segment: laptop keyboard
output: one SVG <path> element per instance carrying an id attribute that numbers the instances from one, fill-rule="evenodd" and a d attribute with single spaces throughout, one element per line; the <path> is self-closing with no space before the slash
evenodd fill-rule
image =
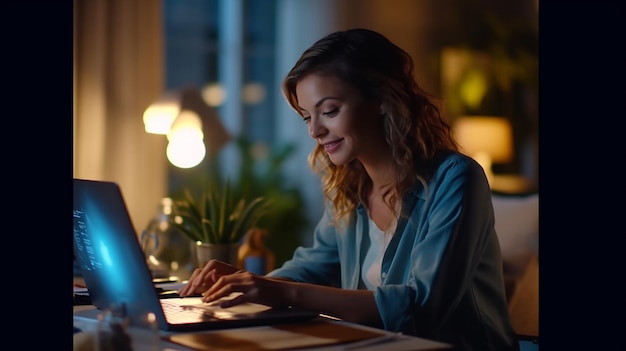
<path id="1" fill-rule="evenodd" d="M 180 323 L 184 323 L 201 321 L 205 320 L 214 319 L 209 311 L 200 308 L 196 308 L 191 306 L 181 305 L 169 301 L 166 299 L 161 301 L 162 308 L 168 322 L 175 324 Z"/>

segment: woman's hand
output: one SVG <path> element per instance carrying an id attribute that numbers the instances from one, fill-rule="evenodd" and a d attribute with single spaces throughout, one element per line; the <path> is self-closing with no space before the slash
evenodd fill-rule
<path id="1" fill-rule="evenodd" d="M 202 301 L 208 303 L 230 295 L 235 292 L 241 292 L 242 294 L 230 300 L 226 300 L 220 303 L 220 307 L 228 307 L 247 302 L 253 302 L 263 304 L 270 306 L 289 306 L 288 292 L 290 291 L 287 281 L 283 280 L 256 275 L 247 271 L 241 270 L 229 264 L 216 260 L 211 260 L 201 269 L 199 268 L 194 271 L 187 284 L 177 291 L 180 297 L 185 297 L 199 293 L 203 294 Z"/>
<path id="2" fill-rule="evenodd" d="M 238 268 L 218 260 L 211 260 L 201 269 L 199 268 L 195 269 L 187 284 L 178 290 L 178 296 L 185 297 L 207 291 L 221 276 L 235 273 L 240 270 Z"/>
<path id="3" fill-rule="evenodd" d="M 203 295 L 201 299 L 206 304 L 229 296 L 233 293 L 240 293 L 233 298 L 220 301 L 219 306 L 225 308 L 248 302 L 261 304 L 274 307 L 294 306 L 334 316 L 350 322 L 379 326 L 383 326 L 375 301 L 373 292 L 369 290 L 351 290 L 292 281 L 285 278 L 263 276 L 254 274 L 217 260 L 211 260 L 201 269 L 196 269 L 186 285 L 179 290 L 178 294 L 183 297 L 199 293 Z"/>
<path id="4" fill-rule="evenodd" d="M 224 308 L 247 302 L 259 303 L 270 306 L 287 306 L 291 305 L 290 290 L 291 292 L 289 281 L 260 276 L 247 271 L 238 271 L 234 273 L 219 276 L 208 289 L 203 293 L 202 301 L 208 303 L 230 295 L 231 293 L 240 292 L 241 294 L 232 299 L 220 302 L 220 307 Z"/>

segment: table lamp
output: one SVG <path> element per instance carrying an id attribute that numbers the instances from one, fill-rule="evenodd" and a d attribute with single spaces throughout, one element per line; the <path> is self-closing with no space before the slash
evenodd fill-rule
<path id="1" fill-rule="evenodd" d="M 513 156 L 512 130 L 509 120 L 503 117 L 491 116 L 462 116 L 456 120 L 453 126 L 453 132 L 455 138 L 459 144 L 461 151 L 474 159 L 482 166 L 484 170 L 490 185 L 493 185 L 493 178 L 492 163 L 496 163 L 509 162 Z"/>
<path id="2" fill-rule="evenodd" d="M 223 125 L 215 109 L 208 105 L 203 99 L 200 91 L 194 87 L 188 87 L 180 91 L 169 91 L 162 94 L 160 98 L 146 109 L 143 116 L 145 130 L 149 133 L 167 135 L 168 143 L 166 154 L 169 162 L 180 168 L 191 168 L 201 163 L 206 154 L 215 155 L 232 137 Z"/>

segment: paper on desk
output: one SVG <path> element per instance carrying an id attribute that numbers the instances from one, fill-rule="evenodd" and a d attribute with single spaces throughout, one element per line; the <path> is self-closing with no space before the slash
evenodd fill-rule
<path id="1" fill-rule="evenodd" d="M 76 294 L 83 295 L 89 295 L 88 289 L 87 288 L 74 286 L 73 291 L 76 296 Z"/>
<path id="2" fill-rule="evenodd" d="M 263 350 L 284 350 L 335 343 L 338 340 L 322 338 L 311 336 L 304 336 L 300 334 L 268 327 L 259 327 L 257 328 L 247 328 L 243 331 L 236 329 L 225 330 L 214 333 L 200 333 L 174 334 L 167 337 L 169 341 L 201 351 L 240 351 Z"/>
<path id="3" fill-rule="evenodd" d="M 331 323 L 324 321 L 310 321 L 312 322 L 247 328 L 239 328 L 207 332 L 174 334 L 164 337 L 168 341 L 189 347 L 199 351 L 206 351 L 210 350 L 223 351 L 281 350 L 291 350 L 299 348 L 324 346 L 344 344 L 365 339 L 379 337 L 386 334 L 384 332 L 372 331 L 340 324 Z"/>

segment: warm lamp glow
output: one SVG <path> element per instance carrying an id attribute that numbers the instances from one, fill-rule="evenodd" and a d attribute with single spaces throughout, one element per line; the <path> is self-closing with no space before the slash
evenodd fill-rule
<path id="1" fill-rule="evenodd" d="M 507 118 L 488 116 L 466 116 L 458 119 L 454 125 L 454 135 L 460 146 L 462 152 L 474 158 L 484 169 L 488 179 L 491 182 L 493 178 L 492 167 L 492 162 L 507 162 L 511 160 L 513 156 L 513 147 L 511 126 Z"/>
<path id="2" fill-rule="evenodd" d="M 166 154 L 169 161 L 175 166 L 181 168 L 192 168 L 199 164 L 204 158 L 206 154 L 206 149 L 204 143 L 201 139 L 193 138 L 185 138 L 184 135 L 178 135 L 170 140 L 166 149 Z"/>
<path id="3" fill-rule="evenodd" d="M 488 88 L 487 78 L 481 70 L 475 68 L 473 69 L 469 69 L 464 79 L 461 83 L 460 90 L 460 96 L 467 106 L 474 109 L 479 108 L 486 93 Z"/>
<path id="4" fill-rule="evenodd" d="M 214 155 L 232 138 L 221 122 L 215 110 L 203 100 L 199 90 L 193 87 L 188 87 L 179 92 L 168 92 L 164 94 L 144 112 L 144 122 L 146 131 L 150 133 L 165 134 L 169 142 L 166 151 L 166 155 L 171 164 L 180 168 L 190 168 L 199 164 L 207 154 Z"/>
<path id="5" fill-rule="evenodd" d="M 216 83 L 212 83 L 203 88 L 202 93 L 202 97 L 205 102 L 210 106 L 215 107 L 219 106 L 223 104 L 226 98 L 226 92 L 224 88 L 220 84 Z"/>
<path id="6" fill-rule="evenodd" d="M 202 122 L 199 116 L 195 112 L 188 110 L 182 110 L 178 116 L 172 124 L 171 128 L 167 136 L 169 142 L 166 151 L 167 158 L 172 164 L 180 168 L 190 168 L 199 164 L 204 158 L 206 154 L 206 149 L 203 139 Z"/>
<path id="7" fill-rule="evenodd" d="M 159 98 L 159 100 L 149 106 L 145 111 L 143 115 L 144 129 L 145 127 L 146 132 L 154 134 L 162 134 L 164 135 L 168 133 L 172 124 L 179 113 L 180 107 L 180 98 L 179 94 L 173 93 L 167 93 Z"/>
<path id="8" fill-rule="evenodd" d="M 199 116 L 195 112 L 188 110 L 183 110 L 174 121 L 171 126 L 171 128 L 167 134 L 168 142 L 175 138 L 178 138 L 179 135 L 188 138 L 203 140 L 202 122 Z"/>
<path id="9" fill-rule="evenodd" d="M 266 92 L 265 88 L 262 84 L 253 82 L 244 85 L 242 92 L 242 99 L 245 103 L 250 104 L 254 104 L 262 102 L 266 96 Z"/>

